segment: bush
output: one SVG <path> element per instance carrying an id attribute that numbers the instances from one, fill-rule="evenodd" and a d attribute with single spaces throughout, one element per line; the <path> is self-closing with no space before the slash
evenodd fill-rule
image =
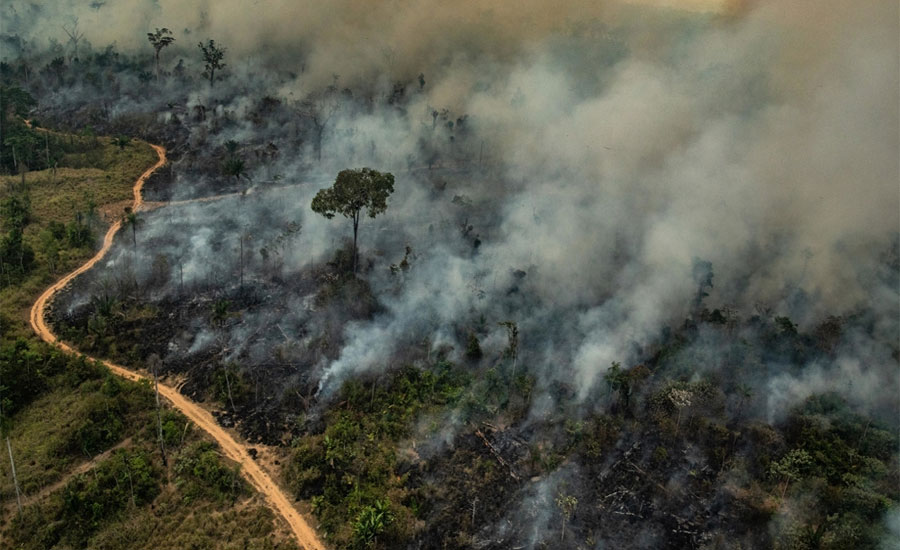
<path id="1" fill-rule="evenodd" d="M 220 501 L 228 499 L 233 503 L 238 497 L 247 492 L 245 482 L 241 479 L 239 465 L 228 467 L 220 461 L 218 452 L 213 444 L 205 441 L 199 441 L 188 447 L 183 455 L 176 460 L 175 471 L 178 477 L 177 483 L 184 493 L 186 501 L 205 497 Z"/>

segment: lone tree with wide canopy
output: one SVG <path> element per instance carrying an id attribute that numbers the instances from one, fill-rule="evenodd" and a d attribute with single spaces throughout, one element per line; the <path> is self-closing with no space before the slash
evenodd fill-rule
<path id="1" fill-rule="evenodd" d="M 394 177 L 390 172 L 382 173 L 369 168 L 343 170 L 339 173 L 332 187 L 320 190 L 313 199 L 311 205 L 312 210 L 330 219 L 339 214 L 352 220 L 353 226 L 353 274 L 357 272 L 357 242 L 359 223 L 364 208 L 369 217 L 374 218 L 385 211 L 387 206 L 387 199 L 393 191 Z"/>

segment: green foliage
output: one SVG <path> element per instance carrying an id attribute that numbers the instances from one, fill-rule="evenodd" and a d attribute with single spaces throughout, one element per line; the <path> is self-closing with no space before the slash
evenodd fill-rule
<path id="1" fill-rule="evenodd" d="M 202 53 L 205 66 L 203 76 L 209 80 L 210 86 L 213 86 L 216 71 L 225 68 L 226 64 L 222 62 L 226 49 L 215 45 L 215 41 L 211 39 L 204 45 L 201 41 L 198 45 Z"/>
<path id="2" fill-rule="evenodd" d="M 36 131 L 27 127 L 23 120 L 36 105 L 36 101 L 28 92 L 17 86 L 8 86 L 0 83 L 0 125 L 3 129 L 3 140 L 0 144 L 0 169 L 8 173 L 12 173 L 18 171 L 26 165 L 30 167 L 38 167 L 40 157 L 37 153 L 37 145 L 41 141 Z"/>
<path id="3" fill-rule="evenodd" d="M 642 365 L 627 370 L 621 369 L 621 364 L 617 362 L 613 362 L 611 366 L 604 375 L 607 386 L 611 392 L 618 392 L 620 401 L 622 404 L 626 413 L 630 413 L 631 398 L 632 394 L 644 379 L 648 378 L 650 374 L 649 370 Z"/>
<path id="4" fill-rule="evenodd" d="M 286 478 L 292 490 L 299 496 L 312 499 L 316 516 L 337 547 L 367 547 L 377 542 L 383 546 L 409 529 L 413 514 L 412 505 L 403 488 L 404 477 L 396 474 L 397 461 L 396 442 L 409 436 L 414 420 L 429 411 L 456 404 L 469 378 L 447 362 L 428 370 L 407 366 L 394 371 L 387 380 L 380 384 L 375 380 L 368 384 L 352 380 L 345 382 L 339 399 L 345 406 L 326 413 L 326 426 L 322 433 L 303 436 L 294 442 L 291 460 L 286 472 Z"/>
<path id="5" fill-rule="evenodd" d="M 2 408 L 3 419 L 9 418 L 43 392 L 48 386 L 48 375 L 52 373 L 59 364 L 49 365 L 43 350 L 39 350 L 37 344 L 29 344 L 24 338 L 0 346 L 0 404 Z"/>
<path id="6" fill-rule="evenodd" d="M 377 544 L 377 537 L 382 534 L 393 519 L 391 512 L 387 504 L 384 500 L 377 500 L 373 505 L 364 507 L 357 516 L 353 524 L 353 539 L 354 547 L 359 548 L 369 548 Z"/>
<path id="7" fill-rule="evenodd" d="M 188 501 L 203 498 L 233 502 L 241 496 L 247 493 L 248 488 L 241 477 L 238 465 L 230 467 L 222 463 L 219 457 L 219 453 L 214 445 L 205 441 L 198 441 L 187 448 L 176 460 L 174 470 L 177 476 L 177 484 Z"/>
<path id="8" fill-rule="evenodd" d="M 229 314 L 229 309 L 232 303 L 228 300 L 223 298 L 215 301 L 212 305 L 210 316 L 211 323 L 215 326 L 219 326 L 223 325 Z"/>
<path id="9" fill-rule="evenodd" d="M 471 360 L 476 361 L 481 358 L 483 354 L 482 351 L 479 340 L 476 334 L 471 331 L 468 336 L 466 348 L 466 357 Z"/>
<path id="10" fill-rule="evenodd" d="M 244 175 L 245 169 L 245 161 L 237 157 L 229 157 L 222 163 L 222 171 L 223 175 L 240 179 L 240 177 Z"/>
<path id="11" fill-rule="evenodd" d="M 33 250 L 24 239 L 24 229 L 31 222 L 30 207 L 30 201 L 28 195 L 14 195 L 3 200 L 0 204 L 0 227 L 6 233 L 0 234 L 0 287 L 17 282 L 27 275 L 34 265 L 35 255 Z"/>
<path id="12" fill-rule="evenodd" d="M 72 429 L 65 447 L 66 452 L 88 456 L 92 456 L 110 447 L 123 437 L 129 416 L 149 408 L 152 404 L 153 395 L 147 384 L 126 383 L 107 371 L 100 386 L 100 392 L 87 395 L 83 398 L 83 412 L 78 423 Z"/>
<path id="13" fill-rule="evenodd" d="M 123 135 L 118 136 L 113 138 L 112 143 L 119 148 L 120 151 L 124 151 L 125 147 L 127 147 L 131 142 L 131 137 Z"/>
<path id="14" fill-rule="evenodd" d="M 235 363 L 229 363 L 216 369 L 213 374 L 210 387 L 210 391 L 214 399 L 231 407 L 233 403 L 236 406 L 244 403 L 249 397 L 251 393 L 250 383 L 246 380 L 244 375 L 239 366 Z"/>
<path id="15" fill-rule="evenodd" d="M 331 188 L 320 189 L 313 199 L 311 205 L 312 210 L 330 219 L 339 214 L 352 220 L 354 235 L 353 247 L 354 255 L 354 274 L 356 269 L 357 232 L 363 209 L 370 218 L 374 218 L 386 210 L 388 197 L 394 192 L 394 176 L 390 173 L 382 173 L 369 168 L 341 170 Z"/>
<path id="16" fill-rule="evenodd" d="M 156 67 L 156 77 L 159 78 L 159 59 L 161 50 L 170 45 L 175 41 L 171 31 L 167 28 L 156 28 L 155 32 L 147 33 L 148 40 L 150 43 L 154 50 Z"/>
<path id="17" fill-rule="evenodd" d="M 103 523 L 120 516 L 130 506 L 138 506 L 151 502 L 159 492 L 160 488 L 155 469 L 148 454 L 143 451 L 133 451 L 117 450 L 91 473 L 79 475 L 66 484 L 62 492 L 62 506 L 58 513 L 56 526 L 60 544 L 83 547 L 90 536 L 98 530 Z"/>

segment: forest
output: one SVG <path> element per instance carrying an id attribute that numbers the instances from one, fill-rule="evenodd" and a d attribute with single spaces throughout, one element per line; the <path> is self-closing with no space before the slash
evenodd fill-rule
<path id="1" fill-rule="evenodd" d="M 265 0 L 251 10 L 238 0 L 65 2 L 58 5 L 11 0 L 0 7 L 0 448 L 0 547 L 20 549 L 120 548 L 581 549 L 886 549 L 900 546 L 900 9 L 893 1 L 640 1 L 486 4 L 477 1 L 385 3 Z"/>

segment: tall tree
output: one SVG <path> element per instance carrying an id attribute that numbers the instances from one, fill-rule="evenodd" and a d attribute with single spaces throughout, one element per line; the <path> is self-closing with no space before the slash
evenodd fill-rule
<path id="1" fill-rule="evenodd" d="M 387 199 L 393 192 L 394 176 L 389 172 L 382 173 L 369 168 L 343 170 L 339 173 L 332 187 L 320 190 L 313 199 L 311 205 L 312 210 L 330 219 L 338 213 L 351 220 L 353 225 L 353 274 L 357 272 L 357 245 L 359 224 L 363 208 L 371 219 L 386 211 Z"/>
<path id="2" fill-rule="evenodd" d="M 302 103 L 300 107 L 299 114 L 303 117 L 307 118 L 313 125 L 314 137 L 314 146 L 317 161 L 321 161 L 324 135 L 330 121 L 340 108 L 340 98 L 337 92 L 336 86 L 330 86 L 325 95 L 315 100 L 308 100 Z"/>
<path id="3" fill-rule="evenodd" d="M 160 66 L 159 60 L 161 50 L 173 43 L 176 39 L 172 36 L 172 32 L 167 28 L 157 28 L 155 32 L 151 33 L 147 33 L 148 39 L 155 51 L 155 59 L 156 79 L 159 80 Z"/>
<path id="4" fill-rule="evenodd" d="M 125 214 L 122 221 L 124 227 L 131 227 L 133 238 L 133 244 L 135 256 L 136 256 L 136 230 L 137 226 L 141 224 L 141 220 L 136 213 L 130 208 L 125 208 Z"/>
<path id="5" fill-rule="evenodd" d="M 9 436 L 10 426 L 9 427 L 10 418 L 3 416 L 3 402 L 5 398 L 4 396 L 0 395 L 0 429 L 5 437 L 8 452 L 10 460 L 11 472 L 13 479 L 16 497 L 18 512 L 21 516 L 22 510 L 21 494 L 16 472 L 14 457 Z M 0 384 L 0 389 L 5 388 Z"/>
<path id="6" fill-rule="evenodd" d="M 205 46 L 201 41 L 198 45 L 202 52 L 205 64 L 205 69 L 203 76 L 209 79 L 210 86 L 212 87 L 214 82 L 215 71 L 220 70 L 225 68 L 226 64 L 222 62 L 226 49 L 217 47 L 214 40 L 210 39 Z"/>
<path id="7" fill-rule="evenodd" d="M 78 44 L 84 36 L 84 33 L 78 31 L 78 18 L 73 18 L 71 29 L 64 25 L 62 27 L 64 31 L 69 37 L 69 41 L 72 45 L 72 51 L 69 58 L 70 62 L 77 57 L 77 52 Z"/>
<path id="8" fill-rule="evenodd" d="M 565 539 L 566 529 L 567 524 L 574 514 L 578 503 L 577 497 L 560 492 L 555 499 L 557 505 L 562 515 L 561 541 Z"/>
<path id="9" fill-rule="evenodd" d="M 158 368 L 161 362 L 162 362 L 158 355 L 152 353 L 148 358 L 148 362 L 153 374 L 154 380 L 156 411 L 158 430 L 158 440 L 163 466 L 167 466 L 167 459 L 161 421 L 161 405 L 159 396 L 158 377 Z"/>

